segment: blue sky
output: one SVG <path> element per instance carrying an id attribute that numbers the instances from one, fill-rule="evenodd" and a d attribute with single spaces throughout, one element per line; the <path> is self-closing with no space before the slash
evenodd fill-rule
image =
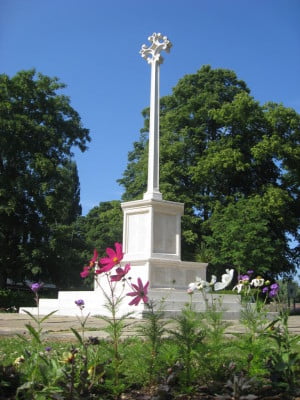
<path id="1" fill-rule="evenodd" d="M 79 112 L 84 127 L 89 128 L 92 141 L 86 153 L 75 152 L 81 187 L 81 200 L 84 215 L 101 201 L 107 201 L 121 198 L 123 190 L 115 181 L 122 176 L 127 164 L 127 156 L 143 125 L 141 111 L 149 105 L 150 87 L 150 66 L 138 54 L 142 44 L 149 44 L 147 38 L 154 32 L 160 32 L 168 37 L 173 45 L 170 54 L 165 54 L 165 61 L 161 68 L 161 96 L 171 94 L 172 89 L 184 75 L 194 73 L 207 63 L 214 68 L 227 68 L 232 70 L 250 87 L 252 96 L 262 104 L 268 101 L 275 101 L 300 111 L 300 0 L 167 0 L 160 2 L 135 0 L 0 0 L 0 72 L 12 76 L 20 70 L 33 68 L 51 77 L 56 76 L 68 86 L 63 93 L 70 96 L 72 106 Z"/>

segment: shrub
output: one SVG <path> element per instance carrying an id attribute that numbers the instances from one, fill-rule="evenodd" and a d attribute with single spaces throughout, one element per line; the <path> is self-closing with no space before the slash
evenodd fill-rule
<path id="1" fill-rule="evenodd" d="M 19 308 L 26 307 L 35 307 L 36 303 L 32 295 L 30 288 L 24 287 L 14 288 L 0 289 L 0 312 L 18 312 Z M 57 290 L 44 288 L 40 292 L 40 298 L 57 298 Z"/>

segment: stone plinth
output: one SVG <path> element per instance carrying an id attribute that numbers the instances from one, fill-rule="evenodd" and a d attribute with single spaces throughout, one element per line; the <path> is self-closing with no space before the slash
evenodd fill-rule
<path id="1" fill-rule="evenodd" d="M 149 298 L 158 302 L 167 296 L 172 292 L 172 297 L 175 298 L 177 294 L 180 296 L 184 295 L 188 302 L 188 296 L 186 291 L 190 282 L 195 281 L 196 276 L 206 280 L 206 263 L 192 262 L 181 261 L 181 218 L 184 211 L 184 207 L 183 203 L 169 201 L 156 199 L 145 199 L 127 202 L 121 204 L 123 211 L 123 246 L 124 256 L 122 264 L 130 263 L 132 269 L 128 275 L 132 278 L 132 282 L 136 282 L 137 278 L 141 278 L 144 283 L 149 281 Z M 141 315 L 146 308 L 144 304 L 140 303 L 140 305 L 136 308 L 137 314 Z M 178 306 L 183 304 L 181 301 Z"/>
<path id="2" fill-rule="evenodd" d="M 181 252 L 181 216 L 183 215 L 184 205 L 180 203 L 162 200 L 148 199 L 150 200 L 140 200 L 123 203 L 121 204 L 123 211 L 123 250 L 125 254 L 123 261 L 156 258 L 160 259 L 162 258 L 180 260 Z"/>

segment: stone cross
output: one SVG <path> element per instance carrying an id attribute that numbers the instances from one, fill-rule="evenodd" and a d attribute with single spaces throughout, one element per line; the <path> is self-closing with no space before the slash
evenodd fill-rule
<path id="1" fill-rule="evenodd" d="M 148 178 L 147 191 L 144 195 L 144 199 L 151 199 L 162 200 L 162 195 L 159 191 L 159 120 L 160 106 L 159 85 L 160 81 L 159 68 L 163 61 L 161 53 L 164 49 L 168 53 L 172 45 L 168 38 L 160 33 L 153 33 L 148 39 L 151 43 L 151 47 L 147 47 L 144 43 L 140 51 L 141 56 L 151 65 L 151 81 L 150 104 L 150 115 L 149 138 L 148 169 Z"/>

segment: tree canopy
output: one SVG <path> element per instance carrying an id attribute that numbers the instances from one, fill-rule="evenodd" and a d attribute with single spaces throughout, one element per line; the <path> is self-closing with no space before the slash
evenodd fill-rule
<path id="1" fill-rule="evenodd" d="M 64 278 L 57 273 L 66 267 L 66 249 L 62 250 L 61 238 L 74 240 L 74 233 L 71 228 L 72 224 L 81 213 L 80 200 L 80 190 L 76 164 L 72 159 L 72 148 L 76 146 L 85 151 L 90 140 L 89 131 L 83 127 L 78 113 L 71 107 L 69 98 L 58 92 L 66 86 L 56 79 L 32 71 L 20 71 L 12 78 L 4 74 L 0 75 L 0 249 L 0 260 L 1 286 L 5 284 L 7 277 L 18 279 L 30 278 L 35 275 L 60 281 Z M 72 246 L 69 250 L 69 256 L 72 252 Z"/>
<path id="2" fill-rule="evenodd" d="M 257 273 L 269 272 L 273 276 L 281 272 L 293 272 L 299 261 L 299 204 L 300 156 L 299 144 L 300 132 L 300 117 L 295 110 L 271 102 L 261 106 L 252 96 L 246 83 L 238 79 L 234 72 L 226 69 L 213 69 L 209 66 L 204 66 L 197 73 L 184 76 L 173 89 L 172 94 L 161 99 L 160 120 L 160 188 L 164 199 L 185 202 L 185 214 L 183 218 L 182 241 L 183 258 L 191 260 L 204 256 L 211 264 L 222 267 L 231 265 L 244 272 L 251 267 Z M 146 134 L 149 127 L 149 109 L 144 109 L 144 124 L 139 141 L 134 143 L 133 149 L 129 154 L 127 167 L 119 182 L 126 189 L 122 199 L 126 201 L 141 198 L 146 189 L 148 142 Z"/>
<path id="3" fill-rule="evenodd" d="M 115 242 L 122 242 L 122 222 L 123 216 L 120 201 L 116 200 L 111 200 L 113 201 L 102 202 L 97 206 L 90 210 L 86 216 L 81 218 L 81 224 L 85 239 L 90 252 L 96 247 L 99 253 L 105 255 L 105 251 L 107 247 L 114 247 Z M 90 256 L 90 253 L 86 256 Z"/>

